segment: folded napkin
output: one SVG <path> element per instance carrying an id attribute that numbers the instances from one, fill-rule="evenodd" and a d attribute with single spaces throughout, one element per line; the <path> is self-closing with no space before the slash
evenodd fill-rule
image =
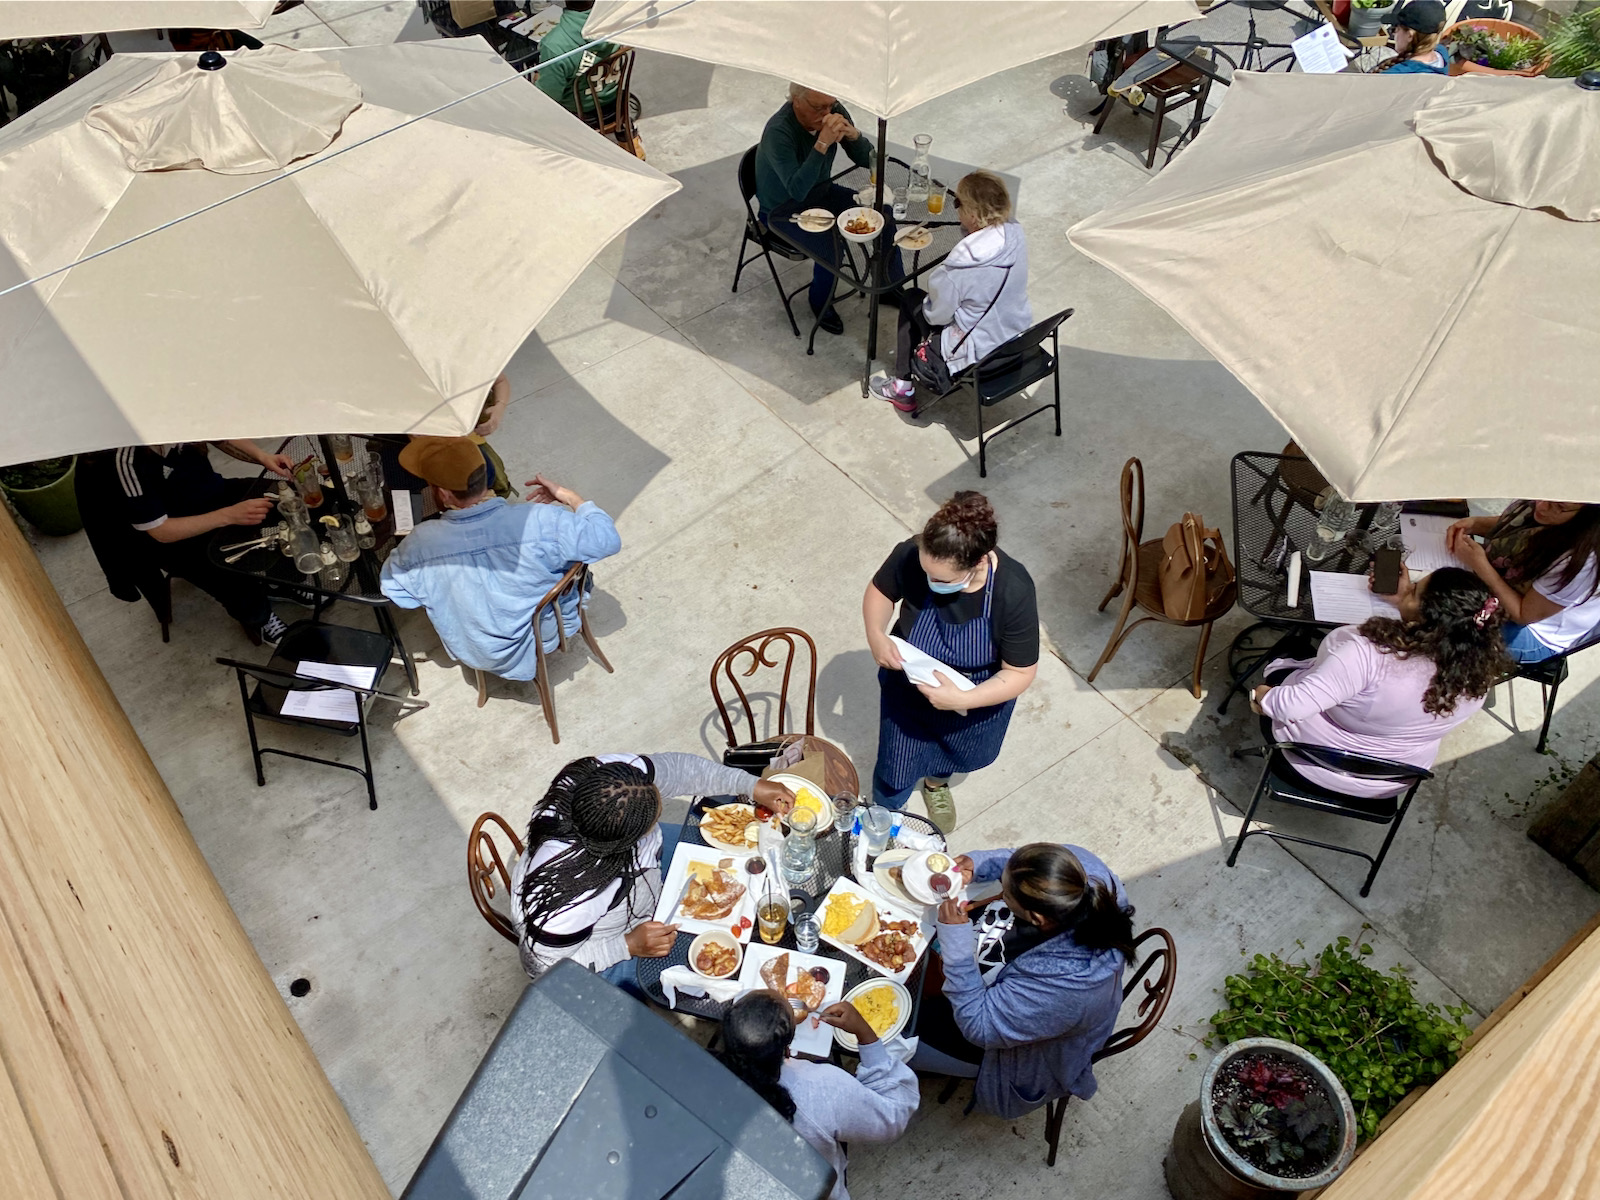
<path id="1" fill-rule="evenodd" d="M 904 827 L 895 835 L 894 840 L 897 846 L 916 851 L 946 850 L 946 841 L 941 835 L 922 833 Z"/>
<path id="2" fill-rule="evenodd" d="M 681 990 L 685 995 L 707 997 L 716 1001 L 733 1001 L 746 989 L 734 978 L 713 980 L 699 974 L 686 965 L 668 967 L 659 978 L 669 1008 L 676 1008 L 677 992 Z"/>

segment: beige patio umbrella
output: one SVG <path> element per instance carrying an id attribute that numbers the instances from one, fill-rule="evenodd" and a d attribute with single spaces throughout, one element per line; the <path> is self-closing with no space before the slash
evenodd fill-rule
<path id="1" fill-rule="evenodd" d="M 670 12 L 672 0 L 598 0 L 584 27 L 589 38 L 608 37 L 643 21 L 619 40 L 629 45 L 769 74 L 802 83 L 886 121 L 945 93 L 998 72 L 1103 39 L 1194 19 L 1201 14 L 1194 0 L 986 0 L 982 3 L 937 3 L 908 0 L 842 0 L 821 5 L 811 0 L 699 0 Z"/>
<path id="2" fill-rule="evenodd" d="M 254 30 L 264 27 L 273 10 L 276 0 L 5 0 L 0 3 L 0 40 L 54 37 L 132 30 L 176 28 Z"/>
<path id="3" fill-rule="evenodd" d="M 0 131 L 0 292 L 221 201 L 226 203 L 0 298 L 0 464 L 128 444 L 345 431 L 461 433 L 471 430 L 488 387 L 536 324 L 605 245 L 679 185 L 594 132 L 520 79 L 409 125 L 410 118 L 511 75 L 511 69 L 479 38 L 316 51 L 238 51 L 218 71 L 201 70 L 194 55 L 118 55 L 85 79 Z"/>
<path id="4" fill-rule="evenodd" d="M 1071 242 L 1162 306 L 1255 394 L 1344 495 L 1357 501 L 1514 496 L 1600 502 L 1600 99 L 1569 80 L 1240 73 L 1219 112 L 1189 149 L 1135 194 L 1070 229 Z"/>

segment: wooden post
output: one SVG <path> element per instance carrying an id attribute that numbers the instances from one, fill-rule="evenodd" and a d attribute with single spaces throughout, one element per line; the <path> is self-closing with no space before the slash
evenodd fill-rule
<path id="1" fill-rule="evenodd" d="M 0 515 L 0 1196 L 73 1198 L 387 1200 L 388 1189 L 186 828 L 179 811 L 26 541 L 8 514 Z"/>

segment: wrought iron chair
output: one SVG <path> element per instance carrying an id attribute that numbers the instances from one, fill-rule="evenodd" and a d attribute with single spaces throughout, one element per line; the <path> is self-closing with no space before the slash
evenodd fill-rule
<path id="1" fill-rule="evenodd" d="M 1108 603 L 1120 593 L 1124 597 L 1122 609 L 1104 650 L 1087 677 L 1091 684 L 1105 664 L 1109 662 L 1132 631 L 1147 620 L 1187 627 L 1199 627 L 1201 631 L 1193 666 L 1191 691 L 1197 700 L 1201 694 L 1201 671 L 1213 624 L 1233 607 L 1238 595 L 1237 583 L 1231 580 L 1208 595 L 1202 616 L 1195 620 L 1178 620 L 1167 616 L 1161 597 L 1160 568 L 1164 551 L 1162 538 L 1142 541 L 1145 502 L 1142 464 L 1136 456 L 1125 463 L 1121 476 L 1120 489 L 1123 533 L 1121 557 L 1115 582 L 1100 603 L 1098 611 L 1104 611 Z M 1131 624 L 1126 621 L 1136 605 L 1145 614 Z"/>
<path id="2" fill-rule="evenodd" d="M 552 616 L 558 638 L 558 650 L 565 652 L 569 647 L 569 635 L 562 620 L 561 601 L 575 595 L 579 622 L 578 633 L 603 668 L 609 673 L 614 673 L 614 668 L 598 645 L 588 621 L 586 600 L 590 589 L 591 574 L 587 563 L 572 563 L 561 579 L 537 604 L 531 618 L 536 644 L 536 672 L 535 683 L 554 744 L 560 744 L 559 731 L 548 667 L 548 656 L 539 632 L 543 617 Z M 488 700 L 487 678 L 492 673 L 471 667 L 477 688 L 477 707 L 483 708 Z"/>
<path id="3" fill-rule="evenodd" d="M 738 169 L 738 185 L 746 210 L 746 219 L 731 291 L 735 293 L 744 267 L 760 257 L 765 259 L 795 336 L 801 336 L 791 303 L 793 298 L 809 286 L 809 280 L 793 291 L 785 291 L 772 257 L 775 253 L 789 260 L 798 261 L 805 259 L 804 254 L 772 235 L 760 219 L 756 209 L 755 159 L 758 147 L 752 146 L 741 158 Z M 754 253 L 746 253 L 747 248 L 753 244 L 757 247 Z"/>
<path id="4" fill-rule="evenodd" d="M 1326 747 L 1300 743 L 1273 743 L 1269 746 L 1236 749 L 1234 757 L 1260 753 L 1266 755 L 1263 769 L 1226 866 L 1233 867 L 1247 837 L 1265 835 L 1277 841 L 1305 844 L 1362 858 L 1372 865 L 1358 893 L 1366 898 L 1420 783 L 1434 777 L 1425 768 Z M 1249 827 L 1264 798 L 1337 816 L 1388 826 L 1387 833 L 1376 857 L 1362 850 L 1266 828 Z M 1379 798 L 1352 796 L 1315 784 L 1298 775 L 1284 755 L 1290 751 L 1314 766 L 1360 778 L 1383 781 L 1403 788 L 1399 794 Z"/>
<path id="5" fill-rule="evenodd" d="M 268 753 L 336 767 L 360 774 L 366 782 L 370 810 L 378 808 L 368 735 L 368 712 L 378 696 L 402 699 L 380 690 L 396 649 L 394 641 L 383 633 L 304 620 L 288 627 L 267 665 L 222 658 L 215 661 L 235 670 L 245 715 L 258 787 L 266 783 L 261 760 Z M 324 730 L 345 737 L 360 737 L 363 765 L 357 766 L 331 759 L 260 745 L 256 728 L 257 720 Z M 355 693 L 354 719 L 333 719 L 285 714 L 282 710 L 290 693 L 341 691 Z M 375 671 L 371 687 L 360 687 L 297 673 L 302 661 L 371 668 Z"/>
<path id="6" fill-rule="evenodd" d="M 980 478 L 986 478 L 986 447 L 1000 434 L 1043 412 L 1053 411 L 1055 418 L 1055 436 L 1061 437 L 1061 414 L 1059 328 L 1076 310 L 1069 308 L 1043 320 L 992 350 L 980 360 L 952 377 L 952 388 L 920 408 L 917 415 L 922 415 L 938 401 L 965 388 L 971 388 L 976 401 L 979 449 Z M 1018 394 L 1046 377 L 1053 379 L 1054 400 L 986 431 L 984 424 L 984 411 Z M 1044 351 L 1042 344 L 1047 337 L 1052 343 L 1051 352 Z"/>
<path id="7" fill-rule="evenodd" d="M 741 639 L 720 653 L 711 667 L 710 685 L 730 751 L 738 749 L 740 744 L 735 731 L 736 714 L 741 712 L 749 733 L 748 743 L 754 743 L 763 737 L 780 738 L 793 731 L 788 729 L 789 694 L 801 642 L 805 646 L 809 659 L 804 708 L 804 735 L 815 735 L 815 700 L 818 664 L 815 642 L 807 633 L 797 628 L 781 627 L 761 631 Z M 776 729 L 758 733 L 751 697 L 739 677 L 750 679 L 760 667 L 776 669 L 782 667 L 781 683 L 777 696 Z M 733 697 L 725 701 L 719 676 L 733 692 Z M 749 665 L 740 672 L 735 669 L 747 657 Z"/>
<path id="8" fill-rule="evenodd" d="M 499 888 L 511 903 L 511 864 L 524 853 L 524 845 L 513 828 L 496 812 L 484 812 L 476 820 L 469 834 L 467 857 L 469 884 L 475 906 L 487 922 L 502 936 L 515 945 L 518 941 L 513 920 L 493 902 Z M 492 827 L 497 827 L 500 835 L 509 843 L 512 853 L 508 856 L 504 855 Z"/>
<path id="9" fill-rule="evenodd" d="M 1151 927 L 1135 938 L 1133 960 L 1139 963 L 1126 978 L 1123 988 L 1123 1005 L 1127 1004 L 1141 983 L 1143 987 L 1135 1012 L 1137 1023 L 1117 1029 L 1091 1057 L 1092 1064 L 1129 1050 L 1141 1042 L 1155 1030 L 1167 1008 L 1175 985 L 1177 962 L 1176 942 L 1165 928 Z M 1045 1107 L 1046 1118 L 1047 1166 L 1055 1166 L 1060 1134 L 1067 1106 L 1072 1096 L 1068 1094 L 1049 1101 Z M 939 1103 L 947 1103 L 962 1082 L 961 1078 L 951 1078 L 939 1095 Z M 1149 942 L 1157 942 L 1143 958 L 1139 957 L 1140 947 Z"/>

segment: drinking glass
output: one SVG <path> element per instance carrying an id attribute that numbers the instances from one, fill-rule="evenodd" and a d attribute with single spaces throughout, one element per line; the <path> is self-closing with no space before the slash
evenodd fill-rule
<path id="1" fill-rule="evenodd" d="M 350 435 L 346 434 L 332 434 L 327 436 L 327 441 L 333 452 L 335 460 L 340 463 L 348 463 L 355 457 Z"/>
<path id="2" fill-rule="evenodd" d="M 292 529 L 308 525 L 308 511 L 304 503 L 297 494 L 291 491 L 286 498 L 280 494 L 277 504 L 280 514 L 284 520 Z"/>
<path id="3" fill-rule="evenodd" d="M 363 478 L 358 481 L 357 494 L 367 520 L 374 523 L 383 521 L 389 515 L 382 486 L 368 478 Z"/>
<path id="4" fill-rule="evenodd" d="M 369 451 L 366 456 L 366 462 L 364 472 L 365 478 L 381 493 L 384 487 L 385 479 L 381 455 L 375 451 Z"/>
<path id="5" fill-rule="evenodd" d="M 1370 522 L 1363 536 L 1364 546 L 1373 553 L 1379 548 L 1386 545 L 1400 533 L 1401 519 L 1401 504 L 1394 502 L 1382 502 L 1376 505 Z"/>
<path id="6" fill-rule="evenodd" d="M 930 189 L 927 200 L 927 209 L 930 215 L 935 216 L 941 215 L 945 204 L 946 190 L 942 185 L 933 185 Z"/>
<path id="7" fill-rule="evenodd" d="M 757 920 L 760 937 L 766 944 L 777 944 L 782 938 L 789 914 L 788 896 L 777 889 L 770 878 L 757 906 Z"/>
<path id="8" fill-rule="evenodd" d="M 783 874 L 792 883 L 800 883 L 807 879 L 816 866 L 816 817 L 810 810 L 797 808 L 788 814 L 789 833 L 784 842 L 782 852 Z"/>
<path id="9" fill-rule="evenodd" d="M 324 542 L 320 548 L 319 559 L 320 567 L 318 572 L 322 586 L 334 590 L 340 589 L 348 574 L 348 565 L 337 557 L 331 545 Z"/>
<path id="10" fill-rule="evenodd" d="M 307 509 L 316 509 L 322 506 L 324 498 L 321 478 L 315 464 L 296 475 L 296 482 L 300 492 L 300 497 Z"/>
<path id="11" fill-rule="evenodd" d="M 353 529 L 342 522 L 329 529 L 328 543 L 337 559 L 346 563 L 354 561 L 361 555 Z"/>
<path id="12" fill-rule="evenodd" d="M 845 792 L 831 798 L 835 813 L 834 829 L 844 833 L 853 822 L 853 814 L 859 803 L 858 797 L 850 793 Z"/>
<path id="13" fill-rule="evenodd" d="M 308 527 L 302 526 L 294 531 L 291 537 L 292 553 L 297 570 L 307 575 L 315 575 L 321 568 L 322 564 L 319 541 L 315 533 Z"/>
<path id="14" fill-rule="evenodd" d="M 883 853 L 887 847 L 894 815 L 888 808 L 872 804 L 860 810 L 860 817 L 862 824 L 862 838 L 866 854 L 873 858 Z"/>
<path id="15" fill-rule="evenodd" d="M 793 926 L 797 950 L 803 953 L 814 953 L 818 948 L 820 937 L 820 925 L 814 915 L 807 913 L 795 918 Z"/>

